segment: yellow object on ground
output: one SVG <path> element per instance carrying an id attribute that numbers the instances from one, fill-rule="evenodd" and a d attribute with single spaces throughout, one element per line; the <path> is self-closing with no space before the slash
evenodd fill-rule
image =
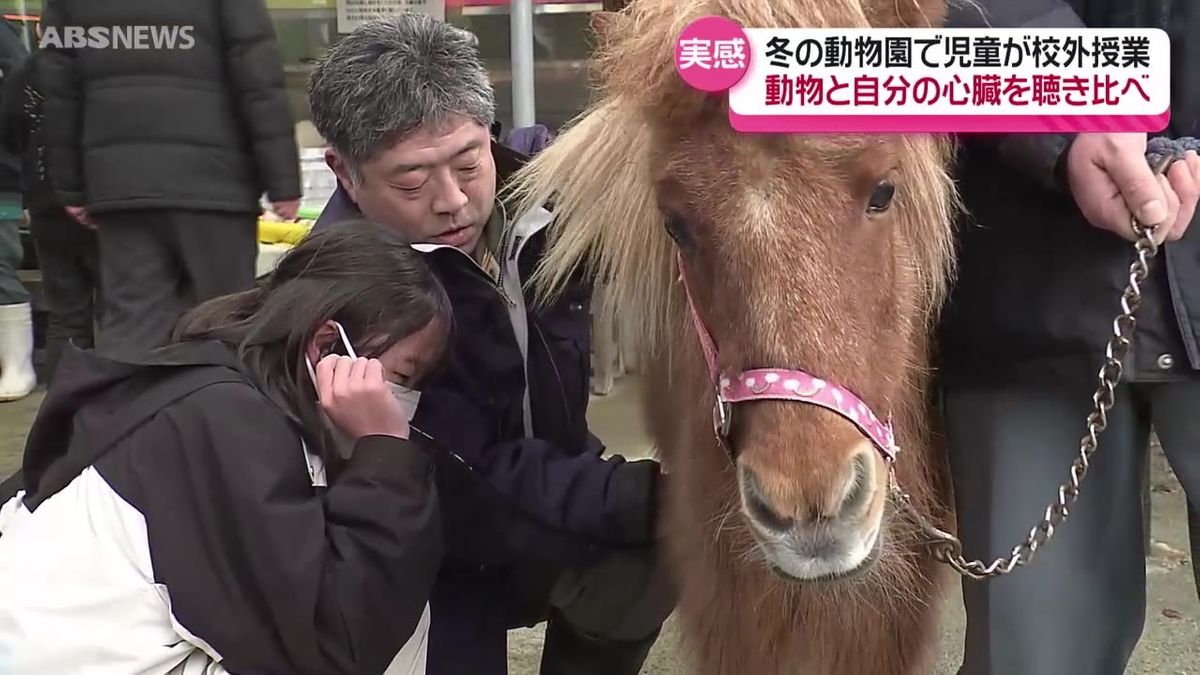
<path id="1" fill-rule="evenodd" d="M 285 244 L 294 245 L 307 236 L 313 224 L 311 220 L 302 220 L 295 222 L 276 221 L 260 218 L 258 222 L 258 239 L 261 243 L 272 244 Z"/>

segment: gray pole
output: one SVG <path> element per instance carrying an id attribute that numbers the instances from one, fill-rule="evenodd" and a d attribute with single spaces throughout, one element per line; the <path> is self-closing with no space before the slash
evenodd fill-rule
<path id="1" fill-rule="evenodd" d="M 533 125 L 535 120 L 534 64 L 533 45 L 533 23 L 532 0 L 511 0 L 510 11 L 513 118 L 513 127 L 517 128 Z"/>
<path id="2" fill-rule="evenodd" d="M 28 21 L 23 20 L 21 32 L 22 39 L 30 53 L 36 50 L 37 36 L 30 26 Z M 16 5 L 16 9 L 17 13 L 23 16 L 28 16 L 29 14 L 25 0 L 17 0 Z"/>

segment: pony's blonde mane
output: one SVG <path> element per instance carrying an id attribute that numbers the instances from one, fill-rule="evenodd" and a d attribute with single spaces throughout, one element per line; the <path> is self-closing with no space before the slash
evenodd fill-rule
<path id="1" fill-rule="evenodd" d="M 673 292 L 672 241 L 662 233 L 662 217 L 656 203 L 648 149 L 651 142 L 649 127 L 638 116 L 629 113 L 623 100 L 615 97 L 594 108 L 525 166 L 510 185 L 522 214 L 552 195 L 554 217 L 546 253 L 531 280 L 541 301 L 549 301 L 582 266 L 587 274 L 606 282 L 608 290 L 594 312 L 614 317 L 620 312 L 625 348 L 649 356 L 670 340 L 663 320 L 680 314 L 680 294 Z"/>
<path id="2" fill-rule="evenodd" d="M 711 98 L 688 88 L 679 78 L 673 62 L 675 36 L 693 19 L 709 14 L 723 15 L 748 26 L 832 26 L 865 27 L 879 23 L 866 0 L 636 0 L 621 13 L 605 15 L 603 39 L 592 62 L 599 79 L 599 100 L 574 119 L 560 136 L 516 173 L 506 189 L 521 214 L 552 201 L 554 215 L 547 250 L 531 281 L 541 303 L 551 300 L 580 269 L 607 284 L 603 302 L 593 311 L 622 321 L 622 348 L 647 359 L 667 356 L 677 337 L 685 303 L 675 270 L 673 244 L 663 231 L 663 217 L 657 206 L 653 171 L 656 130 L 723 112 Z M 948 225 L 956 205 L 952 181 L 944 171 L 952 148 L 947 140 L 926 136 L 902 137 L 905 214 L 899 226 L 912 256 L 903 263 L 911 265 L 923 289 L 923 320 L 930 321 L 941 303 L 951 273 L 952 233 Z M 810 137 L 799 140 L 808 152 L 821 153 L 823 144 L 833 147 L 846 139 Z M 892 0 L 917 14 L 923 16 L 917 0 Z M 770 143 L 747 135 L 745 143 Z"/>

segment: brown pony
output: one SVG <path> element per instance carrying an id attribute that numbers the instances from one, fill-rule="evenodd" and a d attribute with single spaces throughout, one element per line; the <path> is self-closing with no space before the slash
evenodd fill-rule
<path id="1" fill-rule="evenodd" d="M 685 86 L 674 68 L 674 41 L 687 23 L 703 15 L 722 15 L 749 27 L 930 27 L 942 22 L 942 0 L 635 0 L 620 13 L 604 15 L 596 64 L 601 93 L 595 105 L 520 172 L 511 186 L 524 211 L 552 197 L 555 220 L 546 257 L 534 280 L 546 300 L 581 266 L 610 285 L 601 311 L 620 316 L 647 380 L 645 413 L 672 485 L 662 520 L 680 592 L 679 611 L 687 654 L 700 674 L 761 675 L 804 672 L 870 675 L 931 672 L 943 570 L 929 555 L 916 528 L 889 499 L 890 469 L 917 509 L 943 528 L 952 528 L 943 464 L 926 428 L 927 336 L 952 272 L 952 217 L 957 204 L 947 169 L 952 149 L 947 139 L 921 135 L 746 135 L 730 129 L 725 95 L 707 95 Z M 728 438 L 737 460 L 728 457 L 713 430 L 714 387 L 689 314 L 676 254 L 681 256 L 696 309 L 718 345 L 720 367 L 735 372 L 764 367 L 799 369 L 841 384 L 895 424 L 900 459 L 890 466 L 846 418 L 817 406 L 773 401 L 736 404 Z"/>

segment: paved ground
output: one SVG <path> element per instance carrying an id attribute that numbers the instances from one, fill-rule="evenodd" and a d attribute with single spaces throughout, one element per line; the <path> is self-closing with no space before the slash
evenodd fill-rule
<path id="1" fill-rule="evenodd" d="M 1200 606 L 1193 583 L 1191 563 L 1185 552 L 1188 547 L 1183 495 L 1160 453 L 1155 453 L 1153 523 L 1154 555 L 1147 561 L 1149 596 L 1145 633 L 1127 673 L 1150 675 L 1200 675 Z M 636 380 L 626 379 L 619 382 L 611 395 L 595 399 L 591 415 L 593 427 L 610 447 L 649 449 L 636 411 L 637 395 Z M 7 475 L 16 468 L 26 432 L 41 398 L 39 394 L 19 402 L 0 404 L 0 475 Z M 964 620 L 961 606 L 955 590 L 945 610 L 937 675 L 954 674 L 960 653 Z M 536 675 L 541 639 L 541 628 L 514 632 L 510 641 L 511 675 Z M 684 672 L 676 657 L 674 633 L 669 625 L 643 672 L 647 675 L 680 675 Z"/>

